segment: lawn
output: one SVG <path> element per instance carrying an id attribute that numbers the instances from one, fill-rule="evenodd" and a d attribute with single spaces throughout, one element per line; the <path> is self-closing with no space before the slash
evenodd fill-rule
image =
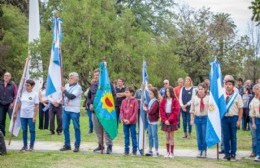
<path id="1" fill-rule="evenodd" d="M 193 126 L 192 134 L 192 138 L 190 139 L 184 139 L 182 138 L 183 134 L 182 128 L 179 130 L 175 132 L 175 148 L 184 149 L 197 149 L 195 130 Z M 88 117 L 83 109 L 81 112 L 81 116 L 80 120 L 81 130 L 82 142 L 97 142 L 97 138 L 96 138 L 95 134 L 88 134 Z M 237 135 L 238 139 L 238 150 L 243 150 L 250 151 L 251 149 L 251 136 L 250 131 L 245 131 L 239 130 Z M 36 141 L 57 141 L 62 142 L 64 138 L 62 134 L 61 136 L 55 135 L 49 135 L 49 131 L 47 130 L 39 130 L 38 127 L 38 121 L 37 119 L 36 128 Z M 114 141 L 114 145 L 119 146 L 123 146 L 124 143 L 122 125 L 120 123 L 118 131 L 118 135 L 115 139 Z M 159 144 L 161 148 L 165 148 L 165 139 L 164 132 L 159 129 L 158 131 L 159 135 Z M 71 132 L 72 136 L 71 137 L 73 143 L 74 137 L 74 133 L 73 128 L 71 123 Z M 21 140 L 22 138 L 21 131 L 18 137 L 14 137 L 13 140 Z M 6 123 L 7 128 L 6 128 L 8 131 L 9 123 L 9 119 L 7 116 L 7 125 Z M 9 139 L 11 134 L 7 133 L 7 134 L 7 139 Z"/>
<path id="2" fill-rule="evenodd" d="M 16 151 L 12 151 L 7 154 L 9 155 L 0 157 L 0 167 L 17 168 L 17 167 L 22 168 L 56 168 L 60 167 L 65 168 L 69 168 L 78 167 L 76 168 L 86 167 L 90 168 L 93 167 L 97 168 L 100 167 L 104 168 L 119 167 L 136 167 L 145 168 L 158 167 L 156 168 L 165 167 L 179 167 L 184 168 L 197 167 L 199 168 L 208 167 L 212 168 L 217 167 L 222 168 L 226 167 L 230 168 L 234 167 L 239 168 L 249 167 L 253 168 L 255 167 L 259 167 L 260 164 L 252 161 L 244 159 L 240 161 L 235 162 L 219 161 L 211 159 L 182 158 L 176 157 L 173 159 L 165 159 L 162 157 L 155 158 L 151 157 L 130 156 L 118 155 L 104 155 L 89 153 L 79 152 L 81 153 L 63 152 L 32 152 L 20 153 Z"/>

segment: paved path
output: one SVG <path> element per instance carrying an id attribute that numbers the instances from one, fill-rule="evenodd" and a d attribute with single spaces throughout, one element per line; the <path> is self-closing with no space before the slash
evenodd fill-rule
<path id="1" fill-rule="evenodd" d="M 34 146 L 35 151 L 59 151 L 59 150 L 63 145 L 63 143 L 61 142 L 54 142 L 40 141 L 36 141 L 35 144 L 35 148 Z M 176 148 L 174 152 L 176 157 L 196 157 L 197 153 L 197 151 L 196 150 L 188 149 L 180 149 Z M 80 147 L 80 151 L 83 152 L 92 152 L 94 148 L 95 148 L 97 144 L 95 143 L 82 143 Z M 8 150 L 20 150 L 23 144 L 22 141 L 12 141 L 11 145 L 6 145 Z M 238 151 L 237 154 L 237 159 L 239 160 L 242 158 L 248 158 L 249 154 L 250 156 L 250 151 Z M 116 154 L 123 154 L 124 150 L 124 148 L 119 146 L 113 146 L 113 153 Z M 216 159 L 216 150 L 214 147 L 213 149 L 209 149 L 207 153 L 208 158 L 212 158 Z M 164 155 L 166 151 L 164 150 L 166 149 L 160 149 L 159 151 L 160 155 Z M 224 155 L 220 155 L 220 159 L 222 159 Z M 7 144 L 8 144 L 7 140 L 6 143 Z"/>

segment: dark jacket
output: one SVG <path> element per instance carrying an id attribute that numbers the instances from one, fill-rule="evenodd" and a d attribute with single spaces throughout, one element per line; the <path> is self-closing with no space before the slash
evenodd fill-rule
<path id="1" fill-rule="evenodd" d="M 148 120 L 151 122 L 155 122 L 159 120 L 159 103 L 156 99 L 156 101 L 154 101 L 150 108 L 149 108 L 147 112 L 148 114 Z"/>
<path id="2" fill-rule="evenodd" d="M 3 81 L 0 81 L 0 104 L 3 105 L 7 105 L 13 102 L 16 97 L 17 93 L 17 88 L 14 82 L 12 81 L 9 82 L 5 88 L 5 86 Z"/>

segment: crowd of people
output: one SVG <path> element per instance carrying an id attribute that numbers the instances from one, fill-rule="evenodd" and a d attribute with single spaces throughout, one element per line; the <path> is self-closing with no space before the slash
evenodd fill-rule
<path id="1" fill-rule="evenodd" d="M 191 79 L 188 75 L 185 79 L 179 78 L 177 87 L 172 87 L 167 79 L 163 80 L 163 87 L 158 90 L 150 84 L 148 85 L 149 91 L 143 93 L 141 88 L 134 90 L 134 88 L 125 86 L 123 79 L 118 79 L 111 85 L 112 93 L 114 97 L 117 120 L 117 124 L 123 124 L 124 141 L 125 145 L 124 151 L 125 155 L 130 155 L 130 136 L 132 143 L 132 154 L 136 156 L 138 149 L 136 132 L 138 121 L 138 117 L 141 108 L 145 112 L 147 117 L 146 126 L 148 134 L 149 147 L 145 155 L 157 157 L 159 155 L 158 126 L 165 134 L 165 145 L 166 151 L 165 158 L 174 158 L 174 132 L 180 129 L 180 125 L 182 122 L 183 134 L 183 138 L 190 139 L 193 125 L 195 125 L 198 150 L 197 157 L 202 158 L 207 157 L 206 131 L 207 125 L 207 116 L 210 109 L 209 105 L 210 89 L 210 81 L 207 79 L 202 83 L 195 87 Z M 71 150 L 70 134 L 69 129 L 70 123 L 72 120 L 75 136 L 75 140 L 73 152 L 79 152 L 81 140 L 80 123 L 80 114 L 82 94 L 85 97 L 84 106 L 89 118 L 89 133 L 96 133 L 98 146 L 93 151 L 98 152 L 105 149 L 102 140 L 102 127 L 96 116 L 93 106 L 95 95 L 98 89 L 99 71 L 97 68 L 93 74 L 90 86 L 84 94 L 79 83 L 79 76 L 75 71 L 69 74 L 68 84 L 61 88 L 60 92 L 46 96 L 46 83 L 44 83 L 38 94 L 32 90 L 36 82 L 30 79 L 26 80 L 25 85 L 25 90 L 18 99 L 17 108 L 11 113 L 17 94 L 17 88 L 15 84 L 11 79 L 11 75 L 8 71 L 4 75 L 4 80 L 0 82 L 0 128 L 2 133 L 6 136 L 5 127 L 5 123 L 7 114 L 12 115 L 14 119 L 18 118 L 18 112 L 20 109 L 20 118 L 22 127 L 23 137 L 23 146 L 21 151 L 31 151 L 34 149 L 35 135 L 35 122 L 38 115 L 39 117 L 39 129 L 49 129 L 50 134 L 64 135 L 64 145 L 59 151 L 64 151 Z M 230 75 L 225 75 L 223 82 L 223 91 L 227 107 L 227 111 L 221 121 L 222 135 L 220 153 L 224 153 L 224 159 L 229 160 L 235 160 L 237 149 L 237 131 L 242 124 L 242 131 L 251 131 L 252 139 L 252 152 L 250 157 L 255 157 L 254 161 L 260 161 L 260 78 L 254 86 L 251 80 L 244 81 L 240 77 L 236 80 Z M 113 141 L 105 131 L 104 134 L 107 155 L 112 153 Z M 30 134 L 30 143 L 28 150 L 27 138 L 28 126 Z M 142 105 L 140 101 L 142 94 L 145 94 L 146 100 Z M 55 117 L 56 115 L 57 125 L 55 130 Z"/>

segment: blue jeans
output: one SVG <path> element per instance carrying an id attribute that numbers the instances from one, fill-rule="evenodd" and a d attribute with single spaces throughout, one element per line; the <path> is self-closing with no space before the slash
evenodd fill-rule
<path id="1" fill-rule="evenodd" d="M 195 116 L 195 120 L 194 121 L 196 129 L 197 143 L 199 152 L 200 151 L 205 151 L 207 150 L 206 137 L 206 132 L 207 120 L 207 116 L 203 116 L 201 117 Z"/>
<path id="2" fill-rule="evenodd" d="M 192 126 L 190 124 L 190 114 L 187 110 L 187 112 L 182 112 L 183 124 L 183 129 L 184 133 L 187 133 L 187 126 L 188 128 L 188 133 L 191 133 L 192 129 Z"/>
<path id="3" fill-rule="evenodd" d="M 68 147 L 70 147 L 70 133 L 69 129 L 70 125 L 70 121 L 71 119 L 73 124 L 75 135 L 75 147 L 79 147 L 80 145 L 81 138 L 80 131 L 80 124 L 79 120 L 80 116 L 80 113 L 78 113 L 66 111 L 63 108 L 62 120 L 64 135 L 65 141 L 65 145 Z"/>
<path id="4" fill-rule="evenodd" d="M 256 154 L 256 130 L 252 128 L 252 121 L 250 117 L 250 120 L 249 125 L 252 138 L 252 144 L 251 149 L 252 147 L 252 153 Z"/>
<path id="5" fill-rule="evenodd" d="M 224 144 L 224 152 L 226 156 L 230 156 L 231 155 L 235 156 L 236 155 L 237 147 L 237 128 L 236 124 L 238 119 L 238 116 L 235 116 L 231 117 L 223 117 L 221 123 L 223 128 Z"/>
<path id="6" fill-rule="evenodd" d="M 93 131 L 93 127 L 92 114 L 93 112 L 91 110 L 87 109 L 87 111 L 86 109 L 89 121 L 89 131 L 93 132 L 91 131 Z"/>
<path id="7" fill-rule="evenodd" d="M 35 123 L 33 122 L 33 118 L 19 118 L 21 119 L 21 123 L 23 134 L 23 141 L 24 147 L 28 148 L 26 147 L 28 147 L 27 142 L 27 137 L 28 127 L 29 125 L 30 139 L 30 148 L 33 148 L 34 147 L 35 137 L 36 133 L 35 135 Z"/>
<path id="8" fill-rule="evenodd" d="M 125 136 L 124 135 L 125 145 L 125 152 L 129 152 L 129 147 L 130 143 L 129 140 L 130 142 L 129 137 L 130 135 L 129 134 L 131 133 L 132 144 L 133 148 L 133 152 L 134 154 L 137 150 L 137 145 L 136 130 L 136 124 L 132 124 L 126 125 L 124 123 L 123 127 L 123 131 Z"/>
<path id="9" fill-rule="evenodd" d="M 260 118 L 255 118 L 256 129 L 255 134 L 256 132 L 256 155 L 259 156 L 260 156 Z"/>
<path id="10" fill-rule="evenodd" d="M 149 148 L 151 148 L 155 147 L 156 150 L 158 150 L 158 124 L 148 124 L 148 128 L 149 142 Z"/>

